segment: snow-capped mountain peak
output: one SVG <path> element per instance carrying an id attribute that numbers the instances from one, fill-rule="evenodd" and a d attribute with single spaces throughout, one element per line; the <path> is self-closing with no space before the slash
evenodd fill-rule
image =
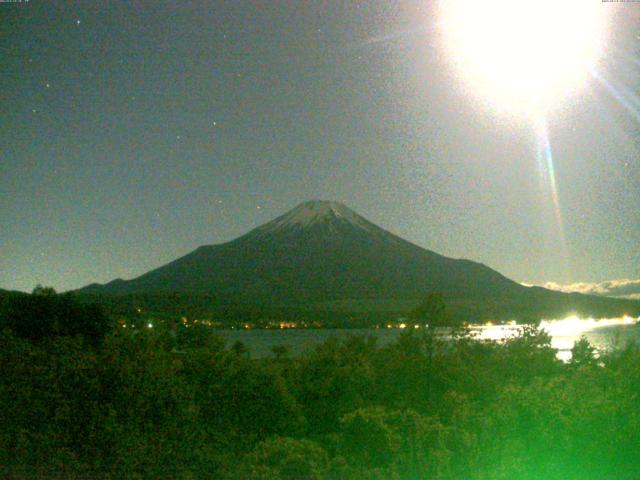
<path id="1" fill-rule="evenodd" d="M 302 203 L 290 211 L 257 229 L 260 234 L 271 233 L 293 229 L 304 229 L 317 224 L 326 223 L 331 223 L 336 221 L 343 222 L 367 231 L 372 232 L 379 229 L 374 225 L 341 203 L 333 201 L 312 200 Z"/>

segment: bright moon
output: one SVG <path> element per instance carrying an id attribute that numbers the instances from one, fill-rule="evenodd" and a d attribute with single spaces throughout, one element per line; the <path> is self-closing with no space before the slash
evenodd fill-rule
<path id="1" fill-rule="evenodd" d="M 452 59 L 472 91 L 502 110 L 512 113 L 531 115 L 547 112 L 565 98 L 579 91 L 594 67 L 604 47 L 608 22 L 607 5 L 599 0 L 441 0 L 439 13 L 445 41 Z"/>

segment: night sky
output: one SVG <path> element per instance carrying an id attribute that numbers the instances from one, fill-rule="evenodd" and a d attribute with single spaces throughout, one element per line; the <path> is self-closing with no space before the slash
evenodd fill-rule
<path id="1" fill-rule="evenodd" d="M 32 1 L 0 4 L 0 288 L 30 290 L 38 283 L 65 290 L 114 279 L 135 277 L 204 245 L 228 241 L 310 199 L 338 200 L 391 232 L 444 255 L 477 260 L 520 282 L 595 282 L 640 276 L 640 3 L 602 4 L 613 11 L 605 53 L 592 82 L 554 108 L 547 116 L 557 194 L 558 212 L 537 156 L 539 140 L 529 119 L 499 113 L 471 91 L 457 72 L 442 38 L 437 6 L 427 1 L 121 1 Z"/>

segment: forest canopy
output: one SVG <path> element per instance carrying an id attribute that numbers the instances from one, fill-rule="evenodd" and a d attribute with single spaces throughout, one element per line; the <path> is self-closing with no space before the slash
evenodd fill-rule
<path id="1" fill-rule="evenodd" d="M 383 479 L 635 479 L 640 469 L 640 416 L 636 415 L 640 376 L 640 350 L 634 346 L 598 355 L 586 340 L 576 343 L 572 362 L 559 361 L 547 335 L 533 327 L 524 328 L 520 336 L 501 343 L 474 340 L 464 333 L 445 344 L 426 329 L 406 331 L 391 345 L 379 346 L 373 337 L 333 338 L 302 357 L 290 357 L 284 349 L 273 349 L 273 358 L 253 359 L 245 345 L 227 346 L 207 328 L 185 335 L 168 328 L 127 329 L 103 319 L 97 307 L 78 306 L 69 298 L 40 290 L 13 303 L 3 312 L 0 339 L 0 475 L 10 478 L 106 478 Z M 42 320 L 39 329 L 26 329 Z"/>

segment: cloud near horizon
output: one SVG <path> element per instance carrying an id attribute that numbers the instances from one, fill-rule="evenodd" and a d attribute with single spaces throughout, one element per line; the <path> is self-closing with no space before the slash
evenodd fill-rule
<path id="1" fill-rule="evenodd" d="M 636 280 L 628 279 L 620 279 L 616 280 L 612 280 L 596 283 L 581 282 L 564 285 L 553 282 L 548 282 L 537 285 L 544 288 L 569 293 L 573 292 L 593 295 L 640 300 L 640 279 Z M 532 286 L 529 283 L 523 285 Z"/>

